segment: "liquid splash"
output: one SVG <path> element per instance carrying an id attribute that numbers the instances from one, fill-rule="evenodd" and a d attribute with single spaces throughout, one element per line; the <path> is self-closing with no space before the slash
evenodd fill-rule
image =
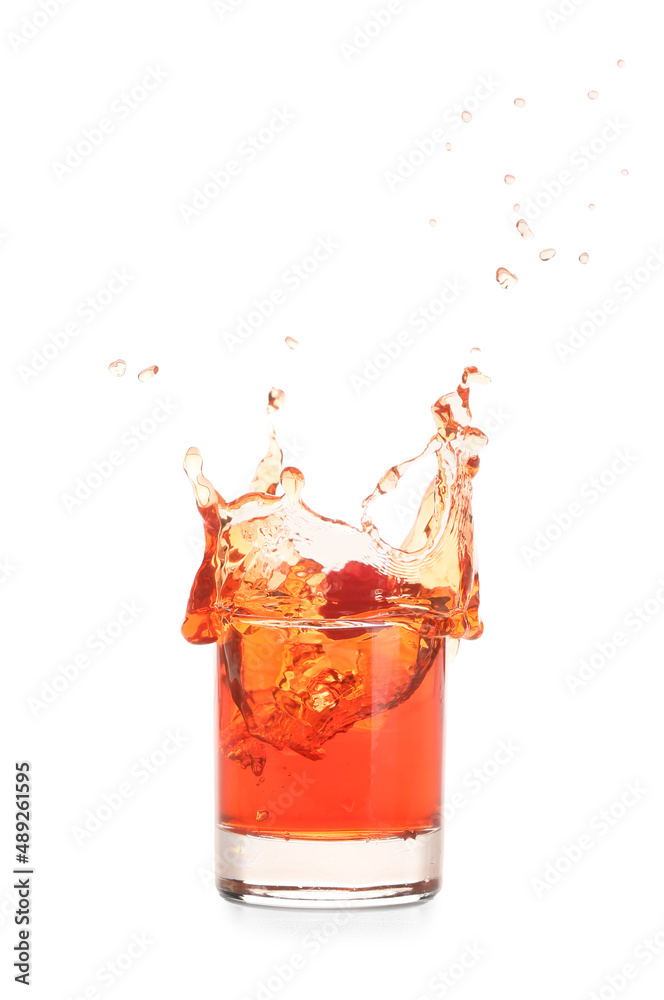
<path id="1" fill-rule="evenodd" d="M 490 381 L 474 366 L 467 366 L 455 391 L 439 398 L 432 407 L 435 432 L 420 454 L 390 468 L 361 506 L 361 528 L 317 514 L 304 503 L 305 479 L 299 468 L 282 468 L 282 455 L 272 423 L 268 428 L 269 447 L 247 494 L 227 502 L 204 475 L 200 451 L 190 448 L 184 462 L 204 524 L 206 550 L 192 587 L 182 632 L 194 644 L 219 643 L 235 707 L 221 737 L 223 753 L 260 775 L 266 761 L 266 743 L 279 749 L 285 747 L 318 760 L 328 739 L 407 700 L 419 686 L 436 656 L 442 639 L 478 638 L 482 632 L 471 504 L 473 480 L 479 468 L 479 452 L 488 438 L 471 423 L 470 386 Z M 371 517 L 374 505 L 397 488 L 404 473 L 422 458 L 435 459 L 437 471 L 423 497 L 411 529 L 399 547 L 383 540 Z M 397 635 L 401 635 L 402 655 L 386 661 L 385 675 L 377 675 L 365 650 L 391 649 Z M 284 403 L 283 392 L 272 389 L 269 398 L 269 413 Z M 240 664 L 236 677 L 231 664 Z"/>
<path id="2" fill-rule="evenodd" d="M 547 261 L 553 258 L 556 254 L 556 249 L 551 248 L 540 251 L 539 257 L 543 261 Z"/>
<path id="3" fill-rule="evenodd" d="M 126 362 L 122 359 L 118 359 L 108 364 L 108 372 L 117 377 L 121 377 L 125 374 L 126 370 Z"/>
<path id="4" fill-rule="evenodd" d="M 625 64 L 625 60 L 621 59 L 620 58 L 617 62 L 617 67 L 620 68 L 624 68 Z"/>
<path id="5" fill-rule="evenodd" d="M 521 98 L 516 98 L 514 101 L 514 105 L 518 108 L 522 108 L 526 106 L 526 102 L 525 99 Z"/>
<path id="6" fill-rule="evenodd" d="M 296 350 L 299 346 L 299 341 L 292 337 L 287 336 L 284 341 L 287 347 L 292 350 Z"/>
<path id="7" fill-rule="evenodd" d="M 515 286 L 518 282 L 517 276 L 512 273 L 507 269 L 503 267 L 499 267 L 496 272 L 496 280 L 505 290 Z"/>
<path id="8" fill-rule="evenodd" d="M 582 252 L 579 257 L 579 261 L 583 264 L 587 264 L 589 261 L 589 254 L 585 252 Z"/>
<path id="9" fill-rule="evenodd" d="M 590 90 L 587 95 L 590 100 L 596 100 L 599 96 L 599 95 L 598 91 L 594 90 Z"/>
<path id="10" fill-rule="evenodd" d="M 159 369 L 158 365 L 154 365 L 149 367 L 142 370 L 138 375 L 138 379 L 140 382 L 144 382 L 148 381 L 154 377 L 158 373 Z"/>
<path id="11" fill-rule="evenodd" d="M 511 185 L 515 182 L 515 178 L 514 175 L 508 174 L 507 173 L 504 177 L 504 181 L 507 185 Z"/>
<path id="12" fill-rule="evenodd" d="M 515 203 L 513 206 L 513 210 L 518 213 L 521 209 L 521 205 L 519 203 Z"/>
<path id="13" fill-rule="evenodd" d="M 465 123 L 469 123 L 472 119 L 472 114 L 468 111 L 463 111 L 461 115 L 462 119 Z"/>
<path id="14" fill-rule="evenodd" d="M 588 206 L 588 207 L 590 211 L 594 211 L 596 207 L 594 203 L 590 203 Z"/>
<path id="15" fill-rule="evenodd" d="M 621 173 L 624 176 L 628 176 L 629 174 L 629 170 L 627 169 L 623 169 L 622 168 Z"/>

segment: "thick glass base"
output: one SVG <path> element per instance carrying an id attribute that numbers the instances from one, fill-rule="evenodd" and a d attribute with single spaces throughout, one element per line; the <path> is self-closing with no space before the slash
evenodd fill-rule
<path id="1" fill-rule="evenodd" d="M 216 838 L 216 882 L 219 892 L 227 899 L 255 904 L 309 908 L 337 908 L 378 906 L 411 903 L 432 897 L 441 888 L 442 830 L 436 829 L 406 836 L 347 840 L 291 839 L 243 834 L 219 826 Z"/>

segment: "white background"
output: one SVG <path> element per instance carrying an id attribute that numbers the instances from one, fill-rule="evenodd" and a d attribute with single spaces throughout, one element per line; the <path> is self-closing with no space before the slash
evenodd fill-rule
<path id="1" fill-rule="evenodd" d="M 0 532 L 3 677 L 0 944 L 3 983 L 13 980 L 13 761 L 29 758 L 34 772 L 33 994 L 37 998 L 180 996 L 244 998 L 370 996 L 416 1000 L 445 994 L 443 976 L 472 945 L 483 953 L 452 987 L 455 997 L 572 997 L 654 997 L 662 988 L 664 961 L 641 943 L 662 937 L 661 636 L 661 390 L 661 300 L 662 248 L 660 35 L 653 3 L 584 0 L 553 24 L 545 0 L 467 3 L 408 0 L 361 52 L 341 48 L 383 3 L 244 0 L 226 14 L 205 0 L 70 0 L 24 43 L 12 40 L 41 9 L 31 0 L 5 0 L 2 6 L 0 268 L 2 291 L 3 518 Z M 237 908 L 218 899 L 211 879 L 213 826 L 212 651 L 186 645 L 178 631 L 199 554 L 200 523 L 180 462 L 188 445 L 202 447 L 208 473 L 227 497 L 242 492 L 265 446 L 265 394 L 275 384 L 289 394 L 280 421 L 288 458 L 306 472 L 306 502 L 323 513 L 357 520 L 360 502 L 388 466 L 419 451 L 431 433 L 430 403 L 454 386 L 475 345 L 493 383 L 474 391 L 474 420 L 492 436 L 476 484 L 475 510 L 482 575 L 483 639 L 463 646 L 449 673 L 447 787 L 449 800 L 444 891 L 426 906 L 330 915 Z M 323 237 L 339 248 L 245 343 L 230 352 L 223 339 Z M 113 131 L 60 180 L 53 167 L 153 68 L 167 77 L 131 114 L 111 113 Z M 189 224 L 180 210 L 209 175 L 236 157 L 243 172 Z M 385 175 L 441 124 L 450 137 L 392 191 Z M 74 830 L 128 779 L 133 794 L 101 829 L 78 844 Z M 275 107 L 296 119 L 250 164 L 237 148 L 271 120 Z M 439 294 L 447 278 L 465 290 L 437 321 L 418 333 L 408 317 Z M 68 511 L 65 497 L 119 446 L 124 461 L 88 498 Z M 103 290 L 115 268 L 133 278 L 92 323 L 81 318 L 78 304 Z M 412 336 L 398 358 L 358 390 L 351 380 L 404 329 Z M 142 610 L 101 656 L 88 646 L 90 635 L 113 624 L 124 601 Z M 130 776 L 176 729 L 188 739 L 147 781 Z M 38 371 L 25 372 L 50 339 L 74 320 L 80 332 Z M 161 400 L 176 408 L 135 451 L 126 442 Z M 494 82 L 469 124 L 445 123 L 485 78 Z M 588 309 L 602 321 L 564 361 L 555 348 L 586 320 Z M 118 979 L 109 970 L 136 933 L 151 942 Z M 54 681 L 83 652 L 90 663 L 46 705 Z M 513 202 L 534 206 L 531 243 L 518 236 Z M 543 212 L 534 202 L 566 168 L 573 178 Z M 609 120 L 621 123 L 614 143 L 596 142 L 592 162 L 579 166 Z M 520 749 L 497 773 L 490 763 L 502 740 Z M 597 669 L 572 691 L 569 679 L 593 653 Z M 505 292 L 494 280 L 499 265 L 518 274 L 519 285 Z M 562 853 L 585 835 L 591 844 L 573 864 Z M 110 377 L 106 365 L 119 356 L 128 362 L 124 379 Z M 645 789 L 629 807 L 619 805 L 629 782 Z M 582 511 L 563 531 L 554 525 L 575 502 Z M 141 385 L 136 373 L 152 363 L 161 366 L 156 379 Z M 467 776 L 478 767 L 488 780 L 477 793 Z M 596 313 L 607 297 L 619 303 L 612 317 Z M 610 471 L 618 451 L 631 456 L 618 475 Z M 607 643 L 617 630 L 626 640 L 613 657 Z M 636 274 L 637 289 L 627 300 L 623 276 Z M 634 978 L 608 980 L 630 962 Z M 537 254 L 550 246 L 558 256 L 544 264 Z M 301 342 L 295 354 L 283 345 L 288 334 Z M 587 484 L 604 475 L 601 497 Z"/>

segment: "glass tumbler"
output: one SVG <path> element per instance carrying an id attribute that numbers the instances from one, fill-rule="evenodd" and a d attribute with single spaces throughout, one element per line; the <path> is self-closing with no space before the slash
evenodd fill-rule
<path id="1" fill-rule="evenodd" d="M 247 616 L 231 616 L 223 643 L 218 644 L 216 731 L 216 884 L 223 897 L 250 903 L 300 907 L 359 906 L 407 903 L 432 897 L 441 887 L 445 661 L 445 637 L 418 618 L 384 616 L 365 620 L 272 620 Z"/>

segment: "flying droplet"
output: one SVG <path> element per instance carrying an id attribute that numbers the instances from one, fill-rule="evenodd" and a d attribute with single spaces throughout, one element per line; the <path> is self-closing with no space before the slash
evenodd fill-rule
<path id="1" fill-rule="evenodd" d="M 282 407 L 285 402 L 286 397 L 284 391 L 273 387 L 269 392 L 267 409 L 268 413 L 275 412 Z"/>
<path id="2" fill-rule="evenodd" d="M 450 151 L 452 149 L 452 145 L 451 142 L 446 142 L 445 147 L 447 151 Z"/>
<path id="3" fill-rule="evenodd" d="M 588 206 L 589 210 L 594 211 L 596 206 L 595 205 L 594 203 L 590 203 Z"/>
<path id="4" fill-rule="evenodd" d="M 555 257 L 556 253 L 555 249 L 550 248 L 544 250 L 540 252 L 539 256 L 542 261 L 547 261 Z"/>
<path id="5" fill-rule="evenodd" d="M 519 203 L 515 203 L 513 206 L 513 210 L 516 212 L 519 212 L 521 208 L 520 204 Z"/>
<path id="6" fill-rule="evenodd" d="M 627 176 L 629 174 L 629 170 L 627 169 L 623 169 L 622 168 L 621 173 L 623 176 Z"/>
<path id="7" fill-rule="evenodd" d="M 478 347 L 474 347 L 470 349 L 470 354 L 473 355 L 481 353 L 481 349 Z"/>
<path id="8" fill-rule="evenodd" d="M 472 114 L 468 111 L 463 110 L 461 117 L 463 121 L 467 123 L 471 121 L 472 119 Z"/>
<path id="9" fill-rule="evenodd" d="M 514 105 L 518 108 L 522 108 L 526 106 L 526 102 L 525 99 L 519 97 L 514 100 Z"/>
<path id="10" fill-rule="evenodd" d="M 159 369 L 158 365 L 154 365 L 149 367 L 142 370 L 138 375 L 138 380 L 141 382 L 145 382 L 151 379 L 158 373 Z"/>
<path id="11" fill-rule="evenodd" d="M 120 377 L 124 375 L 126 370 L 126 365 L 125 361 L 121 359 L 116 360 L 108 365 L 108 370 L 113 376 Z"/>
<path id="12" fill-rule="evenodd" d="M 534 238 L 534 234 L 530 227 L 525 219 L 520 219 L 516 224 L 516 228 L 522 237 L 527 240 L 531 240 Z"/>
<path id="13" fill-rule="evenodd" d="M 507 185 L 511 185 L 515 182 L 515 178 L 514 175 L 508 174 L 507 173 L 504 177 L 504 181 Z"/>
<path id="14" fill-rule="evenodd" d="M 620 58 L 617 62 L 618 69 L 619 68 L 624 68 L 625 64 L 625 60 L 621 59 Z"/>
<path id="15" fill-rule="evenodd" d="M 518 281 L 517 277 L 507 269 L 503 267 L 498 267 L 496 274 L 496 280 L 505 290 L 516 285 Z"/>
<path id="16" fill-rule="evenodd" d="M 258 810 L 256 813 L 256 821 L 261 822 L 265 820 L 269 817 L 269 812 L 266 810 Z"/>
<path id="17" fill-rule="evenodd" d="M 585 252 L 583 252 L 579 257 L 579 261 L 583 264 L 587 264 L 589 260 L 589 254 Z"/>
<path id="18" fill-rule="evenodd" d="M 287 336 L 285 339 L 285 343 L 291 350 L 295 350 L 299 347 L 299 343 L 294 337 Z"/>
<path id="19" fill-rule="evenodd" d="M 594 90 L 590 90 L 587 95 L 590 100 L 596 100 L 599 96 L 599 95 L 598 91 Z"/>
<path id="20" fill-rule="evenodd" d="M 437 220 L 432 218 L 432 219 L 429 220 L 429 223 L 431 227 L 435 227 L 437 224 Z"/>

